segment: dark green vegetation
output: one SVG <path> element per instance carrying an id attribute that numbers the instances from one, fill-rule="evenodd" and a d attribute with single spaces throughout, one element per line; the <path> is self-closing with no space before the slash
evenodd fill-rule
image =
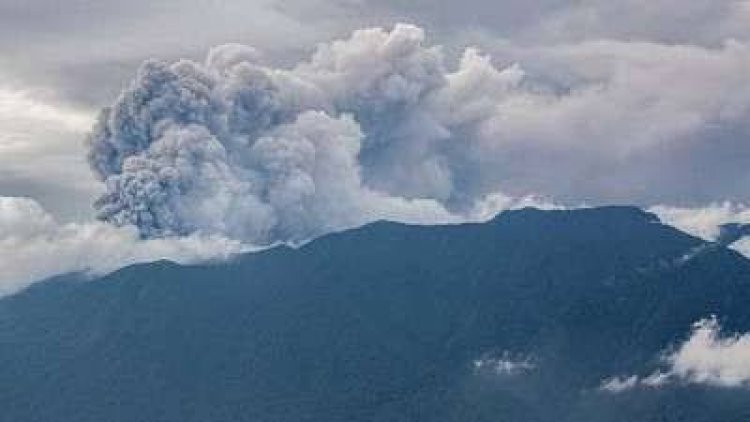
<path id="1" fill-rule="evenodd" d="M 574 211 L 513 210 L 485 224 L 433 227 L 418 227 L 384 222 L 321 238 L 298 250 L 282 247 L 241 257 L 230 263 L 185 267 L 163 262 L 131 267 L 87 283 L 72 275 L 39 284 L 20 294 L 0 301 L 0 419 L 4 421 L 147 422 L 302 421 L 456 421 L 571 421 L 750 421 L 750 391 L 679 385 L 656 390 L 643 389 L 617 395 L 597 391 L 602 379 L 615 375 L 649 372 L 657 368 L 660 351 L 685 339 L 693 322 L 716 313 L 727 330 L 750 331 L 750 262 L 731 250 L 704 242 L 658 223 L 655 217 L 634 208 L 612 207 Z M 503 354 L 533 361 L 535 369 L 505 375 L 475 369 L 472 362 L 482 355 Z M 681 257 L 698 248 L 704 250 L 685 262 Z"/>

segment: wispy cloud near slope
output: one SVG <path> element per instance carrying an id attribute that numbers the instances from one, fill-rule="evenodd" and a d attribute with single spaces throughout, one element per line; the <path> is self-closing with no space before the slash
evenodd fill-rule
<path id="1" fill-rule="evenodd" d="M 63 224 L 58 222 L 31 199 L 0 197 L 0 297 L 17 292 L 33 282 L 55 275 L 73 272 L 80 272 L 95 275 L 109 272 L 126 265 L 162 259 L 185 263 L 227 258 L 233 254 L 248 249 L 239 242 L 216 236 L 205 236 L 198 234 L 187 237 L 143 241 L 133 227 L 116 227 L 100 222 Z"/>
<path id="2" fill-rule="evenodd" d="M 633 376 L 609 378 L 601 384 L 601 390 L 612 393 L 621 393 L 637 388 L 658 388 L 678 384 L 700 384 L 726 388 L 750 386 L 750 334 L 722 334 L 720 325 L 714 316 L 695 323 L 690 337 L 674 350 L 665 354 L 663 359 L 668 369 L 654 372 L 646 377 Z"/>

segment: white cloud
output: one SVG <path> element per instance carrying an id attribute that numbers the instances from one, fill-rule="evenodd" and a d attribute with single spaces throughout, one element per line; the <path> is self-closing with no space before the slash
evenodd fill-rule
<path id="1" fill-rule="evenodd" d="M 94 114 L 53 105 L 44 102 L 34 98 L 27 92 L 0 87 L 0 121 L 7 124 L 17 124 L 23 129 L 28 129 L 39 123 L 55 124 L 59 126 L 61 130 L 67 130 L 80 133 L 87 131 L 92 127 L 94 120 Z M 7 133 L 7 129 L 2 132 Z"/>
<path id="2" fill-rule="evenodd" d="M 749 258 L 750 258 L 750 237 L 746 237 L 739 240 L 729 247 L 740 253 Z"/>
<path id="3" fill-rule="evenodd" d="M 95 113 L 45 101 L 40 94 L 0 86 L 0 195 L 14 194 L 19 195 L 33 193 L 41 199 L 57 206 L 56 211 L 63 214 L 90 214 L 90 201 L 101 188 L 91 175 L 85 161 L 85 146 L 83 140 L 86 134 L 93 126 Z"/>
<path id="4" fill-rule="evenodd" d="M 639 377 L 634 375 L 627 377 L 614 377 L 607 379 L 603 381 L 600 387 L 601 390 L 611 393 L 621 393 L 630 390 L 634 388 L 638 385 L 639 381 Z"/>
<path id="5" fill-rule="evenodd" d="M 723 387 L 739 387 L 748 385 L 750 381 L 750 334 L 742 334 L 722 335 L 720 326 L 715 317 L 699 321 L 694 325 L 691 337 L 666 359 L 672 366 L 667 374 L 689 383 L 704 384 Z"/>
<path id="6" fill-rule="evenodd" d="M 705 240 L 712 241 L 716 239 L 719 234 L 719 225 L 730 223 L 741 223 L 745 224 L 750 223 L 750 208 L 741 204 L 735 204 L 728 202 L 717 203 L 702 207 L 689 208 L 666 206 L 656 206 L 649 209 L 649 211 L 656 213 L 663 222 L 695 236 L 699 237 Z"/>
<path id="7" fill-rule="evenodd" d="M 720 325 L 714 316 L 695 323 L 690 337 L 676 349 L 664 355 L 663 360 L 667 366 L 667 370 L 658 370 L 643 378 L 636 375 L 624 377 L 615 377 L 604 380 L 599 388 L 603 391 L 613 393 L 620 393 L 637 388 L 657 388 L 677 384 L 697 384 L 728 388 L 745 387 L 750 386 L 750 334 L 739 334 L 723 335 Z"/>
<path id="8" fill-rule="evenodd" d="M 691 208 L 667 206 L 655 206 L 648 210 L 658 215 L 662 222 L 675 227 L 685 232 L 708 241 L 715 241 L 719 235 L 721 225 L 731 223 L 750 224 L 750 208 L 746 205 L 727 202 L 711 204 L 707 206 Z M 729 247 L 750 258 L 750 238 L 746 237 L 735 242 Z"/>
<path id="9" fill-rule="evenodd" d="M 202 236 L 198 234 L 189 237 L 148 240 L 141 240 L 133 227 L 118 228 L 101 222 L 60 224 L 34 201 L 24 198 L 0 197 L 0 297 L 17 292 L 35 281 L 59 274 L 73 272 L 82 272 L 92 274 L 104 274 L 130 264 L 166 259 L 181 263 L 188 263 L 227 258 L 246 249 L 238 242 L 215 236 Z"/>
<path id="10" fill-rule="evenodd" d="M 481 373 L 488 373 L 499 376 L 510 376 L 519 375 L 534 370 L 537 366 L 530 357 L 521 357 L 515 356 L 511 353 L 506 351 L 499 356 L 495 356 L 491 354 L 484 355 L 480 358 L 473 361 L 474 370 Z"/>

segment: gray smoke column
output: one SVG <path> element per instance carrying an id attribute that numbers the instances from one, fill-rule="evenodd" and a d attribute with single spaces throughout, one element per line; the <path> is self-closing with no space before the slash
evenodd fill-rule
<path id="1" fill-rule="evenodd" d="M 220 234 L 257 244 L 308 239 L 319 234 L 380 218 L 397 218 L 402 220 L 445 219 L 468 211 L 478 199 L 489 192 L 474 173 L 481 158 L 475 135 L 491 115 L 492 99 L 519 84 L 524 75 L 514 66 L 500 72 L 474 50 L 467 51 L 457 71 L 448 73 L 439 47 L 426 46 L 421 28 L 399 24 L 391 30 L 373 29 L 357 31 L 348 39 L 319 46 L 313 57 L 287 70 L 264 65 L 254 49 L 240 45 L 226 45 L 213 49 L 204 63 L 181 61 L 170 64 L 154 61 L 145 62 L 132 82 L 111 107 L 103 110 L 90 140 L 89 162 L 96 175 L 106 184 L 106 193 L 94 204 L 101 219 L 119 225 L 135 225 L 144 238 L 201 233 Z"/>

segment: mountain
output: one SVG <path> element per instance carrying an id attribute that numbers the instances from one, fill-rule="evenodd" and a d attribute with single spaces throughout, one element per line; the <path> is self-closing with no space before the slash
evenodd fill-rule
<path id="1" fill-rule="evenodd" d="M 152 422 L 295 421 L 454 421 L 567 422 L 606 421 L 750 421 L 750 390 L 691 385 L 674 385 L 613 394 L 600 391 L 602 380 L 621 374 L 647 373 L 658 368 L 660 352 L 687 339 L 693 322 L 715 313 L 729 331 L 750 332 L 750 261 L 719 244 L 708 243 L 660 223 L 654 215 L 626 206 L 567 211 L 516 210 L 504 212 L 488 223 L 441 226 L 415 226 L 381 222 L 320 238 L 300 248 L 279 247 L 211 265 L 181 266 L 166 261 L 133 266 L 94 280 L 73 274 L 42 282 L 0 303 L 0 421 Z"/>

